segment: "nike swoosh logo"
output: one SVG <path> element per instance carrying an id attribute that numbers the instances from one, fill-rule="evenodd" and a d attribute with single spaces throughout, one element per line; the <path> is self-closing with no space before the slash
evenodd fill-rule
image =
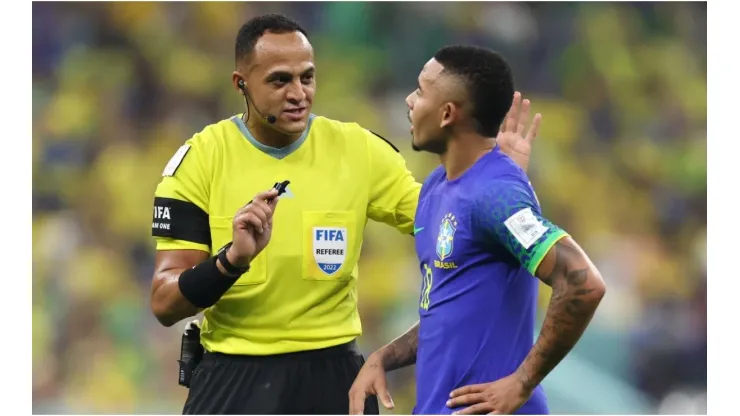
<path id="1" fill-rule="evenodd" d="M 414 227 L 414 235 L 418 234 L 418 233 L 424 229 L 424 227 L 422 227 L 418 228 Z"/>

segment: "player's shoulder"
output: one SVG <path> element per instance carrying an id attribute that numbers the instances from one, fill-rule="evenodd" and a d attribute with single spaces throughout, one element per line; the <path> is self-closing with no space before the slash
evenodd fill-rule
<path id="1" fill-rule="evenodd" d="M 529 195 L 530 191 L 529 179 L 527 175 L 511 158 L 499 151 L 494 151 L 484 156 L 483 165 L 471 179 L 471 187 L 477 190 L 472 192 L 476 199 L 489 203 L 491 199 L 499 200 L 520 199 Z"/>
<path id="2" fill-rule="evenodd" d="M 527 184 L 529 180 L 525 171 L 520 167 L 507 155 L 497 149 L 484 156 L 482 169 L 475 175 L 476 181 L 492 181 L 501 185 L 506 185 Z"/>
<path id="3" fill-rule="evenodd" d="M 317 129 L 317 132 L 326 133 L 333 133 L 332 136 L 340 140 L 347 141 L 348 146 L 359 146 L 369 144 L 378 144 L 397 153 L 400 153 L 399 149 L 391 142 L 382 135 L 371 129 L 366 128 L 355 122 L 348 122 L 336 120 L 323 116 L 315 116 L 313 122 L 312 129 Z"/>
<path id="4" fill-rule="evenodd" d="M 435 185 L 444 180 L 446 176 L 446 172 L 444 166 L 440 164 L 428 175 L 424 181 L 423 186 L 426 187 Z"/>
<path id="5" fill-rule="evenodd" d="M 423 182 L 422 187 L 420 193 L 420 199 L 425 197 L 434 188 L 438 186 L 445 181 L 446 176 L 446 172 L 444 166 L 440 164 L 428 175 Z"/>

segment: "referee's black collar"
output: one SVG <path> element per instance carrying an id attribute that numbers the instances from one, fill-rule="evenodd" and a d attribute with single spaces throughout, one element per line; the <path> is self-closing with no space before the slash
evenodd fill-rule
<path id="1" fill-rule="evenodd" d="M 288 146 L 281 148 L 277 148 L 263 144 L 256 140 L 245 124 L 242 118 L 238 116 L 233 116 L 231 119 L 243 135 L 251 144 L 264 153 L 279 160 L 284 158 L 296 151 L 304 143 L 307 138 L 314 119 L 316 117 L 312 112 L 309 116 L 307 126 L 305 130 L 297 140 Z"/>

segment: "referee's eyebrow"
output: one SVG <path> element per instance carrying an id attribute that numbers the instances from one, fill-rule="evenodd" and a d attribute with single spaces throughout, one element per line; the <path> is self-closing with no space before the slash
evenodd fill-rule
<path id="1" fill-rule="evenodd" d="M 269 82 L 280 79 L 292 79 L 294 75 L 292 72 L 284 70 L 276 70 L 266 75 L 266 81 Z M 303 71 L 300 75 L 300 77 L 313 74 L 315 71 L 315 67 L 312 65 Z"/>

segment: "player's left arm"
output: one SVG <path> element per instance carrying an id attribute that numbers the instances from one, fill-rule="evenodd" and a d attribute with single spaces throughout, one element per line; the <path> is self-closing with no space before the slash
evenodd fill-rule
<path id="1" fill-rule="evenodd" d="M 422 185 L 416 181 L 397 148 L 383 137 L 365 129 L 369 162 L 369 194 L 367 216 L 372 220 L 390 225 L 405 234 L 413 234 L 414 220 L 420 192 Z"/>
<path id="2" fill-rule="evenodd" d="M 489 221 L 484 222 L 496 240 L 505 246 L 530 273 L 552 288 L 552 294 L 539 338 L 517 372 L 526 388 L 532 389 L 541 382 L 558 363 L 564 358 L 577 342 L 589 323 L 606 290 L 600 273 L 580 246 L 562 229 L 551 222 L 542 215 L 532 193 L 522 182 L 511 180 L 497 184 L 497 189 L 492 191 L 493 198 Z"/>
<path id="3" fill-rule="evenodd" d="M 550 246 L 544 245 L 535 249 L 541 252 L 542 261 L 536 268 L 534 275 L 553 289 L 540 334 L 535 344 L 516 372 L 526 390 L 533 390 L 571 350 L 585 331 L 606 291 L 605 285 L 600 273 L 584 251 L 570 236 L 565 236 Z"/>
<path id="4" fill-rule="evenodd" d="M 473 404 L 460 414 L 471 414 L 483 411 L 507 413 L 513 412 L 526 402 L 534 389 L 571 350 L 585 331 L 606 291 L 605 285 L 600 273 L 580 246 L 563 230 L 542 216 L 533 194 L 524 183 L 514 180 L 496 182 L 488 190 L 484 191 L 475 215 L 477 226 L 487 238 L 505 247 L 532 274 L 552 288 L 551 298 L 540 334 L 535 344 L 517 370 L 510 376 L 490 383 L 462 387 L 451 393 L 450 407 Z"/>

